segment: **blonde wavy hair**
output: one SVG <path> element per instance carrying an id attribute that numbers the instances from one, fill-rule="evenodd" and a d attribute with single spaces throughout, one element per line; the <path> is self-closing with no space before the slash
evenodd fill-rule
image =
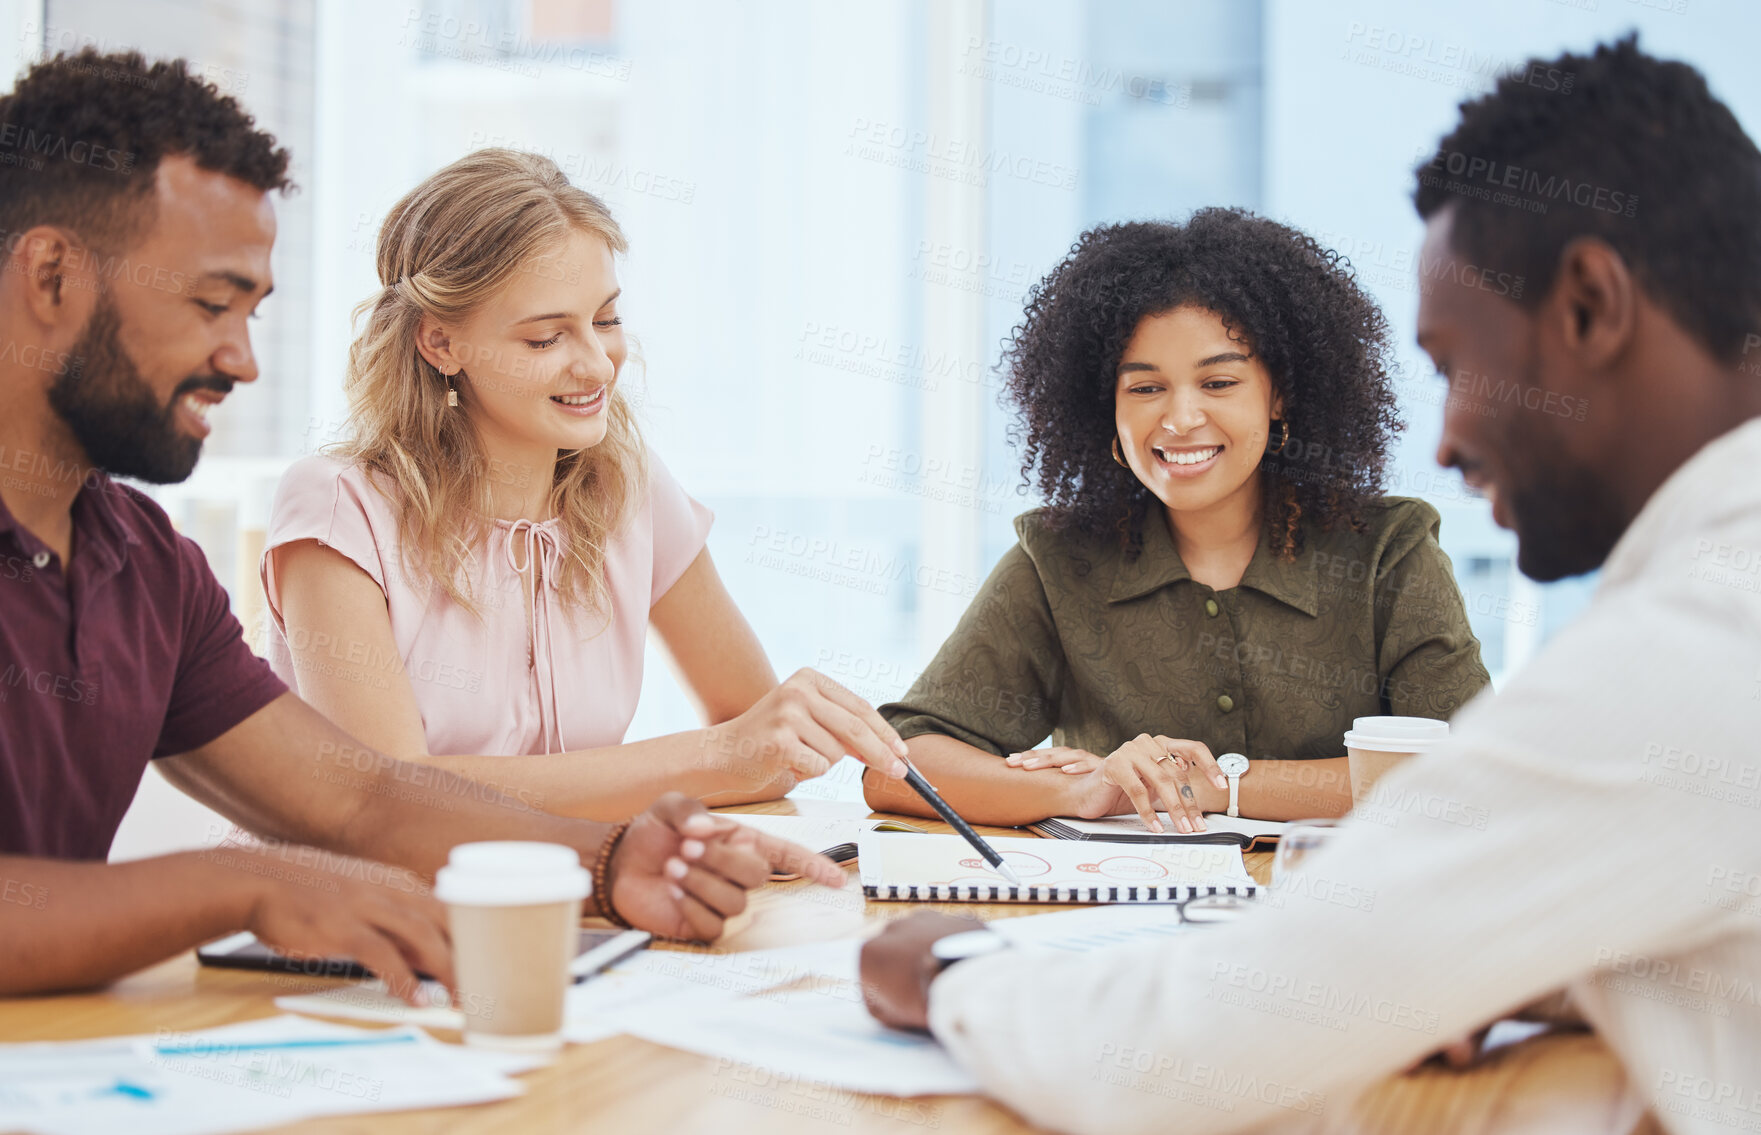
<path id="1" fill-rule="evenodd" d="M 466 318 L 540 257 L 553 253 L 575 230 L 599 236 L 617 254 L 628 248 L 622 231 L 600 199 L 572 185 L 550 158 L 494 147 L 474 152 L 431 175 L 394 205 L 379 233 L 375 263 L 383 290 L 354 309 L 355 323 L 365 320 L 349 351 L 345 388 L 352 408 L 350 437 L 331 451 L 370 470 L 399 510 L 403 563 L 411 579 L 436 583 L 456 602 L 477 613 L 465 569 L 487 542 L 491 522 L 490 465 L 466 407 L 448 407 L 449 380 L 417 351 L 417 332 L 424 315 L 449 323 Z M 608 541 L 625 523 L 647 479 L 645 449 L 621 382 L 610 392 L 607 435 L 590 450 L 560 451 L 547 501 L 561 528 L 565 555 L 554 582 L 566 608 L 610 612 L 604 569 Z"/>

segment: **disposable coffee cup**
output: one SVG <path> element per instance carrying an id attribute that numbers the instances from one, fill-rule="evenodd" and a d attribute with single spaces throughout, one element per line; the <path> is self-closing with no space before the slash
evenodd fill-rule
<path id="1" fill-rule="evenodd" d="M 564 1006 L 583 902 L 591 890 L 591 879 L 574 849 L 559 844 L 508 841 L 463 844 L 452 848 L 448 865 L 437 872 L 435 894 L 446 906 L 453 947 L 455 976 L 454 1005 L 464 1016 L 464 1040 L 469 1045 L 525 1052 L 553 1051 L 561 1047 Z"/>
<path id="2" fill-rule="evenodd" d="M 1353 729 L 1344 734 L 1354 806 L 1360 805 L 1367 799 L 1375 783 L 1391 769 L 1411 757 L 1429 750 L 1448 738 L 1448 722 L 1433 719 L 1401 716 L 1356 717 Z"/>

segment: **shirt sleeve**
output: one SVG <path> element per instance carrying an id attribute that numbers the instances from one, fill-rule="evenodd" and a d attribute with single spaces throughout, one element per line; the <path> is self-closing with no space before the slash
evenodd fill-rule
<path id="1" fill-rule="evenodd" d="M 653 519 L 653 559 L 650 606 L 658 602 L 686 571 L 703 550 L 714 519 L 713 512 L 688 494 L 656 455 L 649 451 L 649 496 Z"/>
<path id="2" fill-rule="evenodd" d="M 201 549 L 187 537 L 177 536 L 177 551 L 185 601 L 182 634 L 175 681 L 154 754 L 155 759 L 186 753 L 212 742 L 288 690 L 274 674 L 266 661 L 254 654 L 245 643 L 242 627 L 230 609 L 229 596 L 213 574 Z"/>
<path id="3" fill-rule="evenodd" d="M 273 551 L 286 544 L 312 539 L 338 552 L 366 573 L 384 593 L 387 585 L 387 563 L 374 532 L 374 511 L 386 512 L 390 524 L 389 507 L 361 475 L 351 473 L 353 467 L 326 457 L 309 457 L 292 464 L 277 487 L 260 567 L 267 605 L 278 626 L 283 623 Z"/>
<path id="4" fill-rule="evenodd" d="M 1374 597 L 1378 638 L 1377 655 L 1387 713 L 1445 720 L 1491 684 L 1449 559 L 1439 545 L 1440 517 L 1430 505 L 1411 501 L 1383 557 Z"/>
<path id="5" fill-rule="evenodd" d="M 1005 553 L 935 657 L 900 701 L 881 706 L 879 711 L 904 739 L 927 733 L 943 734 L 998 755 L 1027 749 L 1044 739 L 1056 723 L 1056 706 L 1065 671 L 1064 655 L 1038 568 L 1019 543 Z"/>
<path id="6" fill-rule="evenodd" d="M 1749 807 L 1707 794 L 1660 792 L 1654 783 L 1658 739 L 1750 771 L 1761 765 L 1747 739 L 1751 671 L 1706 660 L 1752 656 L 1749 626 L 1719 628 L 1660 593 L 1648 601 L 1604 603 L 1555 638 L 1497 699 L 1479 699 L 1458 717 L 1451 742 L 1392 771 L 1378 788 L 1382 814 L 1349 818 L 1339 839 L 1308 862 L 1298 884 L 1239 922 L 1149 945 L 1085 954 L 1005 954 L 958 964 L 931 985 L 930 1020 L 934 1033 L 991 1094 L 1048 1129 L 1099 1135 L 1250 1130 L 1276 1118 L 1332 1114 L 1363 1086 L 1402 1070 L 1442 1044 L 1561 987 L 1582 988 L 1617 957 L 1675 958 L 1742 930 L 1744 915 L 1714 907 L 1699 884 L 1711 871 L 1761 868 Z M 1692 1014 L 1633 995 L 1628 1012 L 1692 1018 Z M 1635 1027 L 1608 1040 L 1619 1052 L 1658 1030 Z"/>

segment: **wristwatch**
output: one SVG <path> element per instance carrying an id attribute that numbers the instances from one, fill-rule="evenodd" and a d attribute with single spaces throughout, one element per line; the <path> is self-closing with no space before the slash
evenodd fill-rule
<path id="1" fill-rule="evenodd" d="M 989 955 L 1009 947 L 1009 941 L 993 930 L 985 928 L 947 935 L 931 943 L 931 954 L 936 963 L 936 971 L 938 975 L 956 962 Z"/>
<path id="2" fill-rule="evenodd" d="M 1226 815 L 1232 818 L 1239 818 L 1239 778 L 1247 772 L 1250 762 L 1244 755 L 1237 753 L 1225 753 L 1217 759 L 1218 767 L 1229 780 L 1229 803 Z"/>

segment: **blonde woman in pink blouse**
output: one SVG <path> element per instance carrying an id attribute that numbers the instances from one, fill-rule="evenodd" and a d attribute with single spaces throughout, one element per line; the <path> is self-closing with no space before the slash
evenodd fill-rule
<path id="1" fill-rule="evenodd" d="M 627 356 L 614 258 L 626 241 L 605 207 L 541 156 L 496 149 L 479 151 L 437 172 L 395 205 L 378 238 L 379 295 L 361 306 L 367 322 L 351 348 L 346 383 L 352 406 L 351 438 L 333 453 L 296 462 L 278 489 L 261 571 L 273 621 L 270 649 L 275 670 L 305 698 L 373 750 L 446 768 L 531 807 L 600 819 L 627 818 L 670 789 L 722 804 L 774 798 L 848 753 L 891 775 L 903 775 L 903 743 L 865 701 L 808 669 L 779 684 L 755 635 L 723 586 L 704 543 L 712 519 L 644 445 L 617 379 Z M 640 692 L 645 638 L 651 625 L 701 708 L 706 728 L 625 744 Z"/>

